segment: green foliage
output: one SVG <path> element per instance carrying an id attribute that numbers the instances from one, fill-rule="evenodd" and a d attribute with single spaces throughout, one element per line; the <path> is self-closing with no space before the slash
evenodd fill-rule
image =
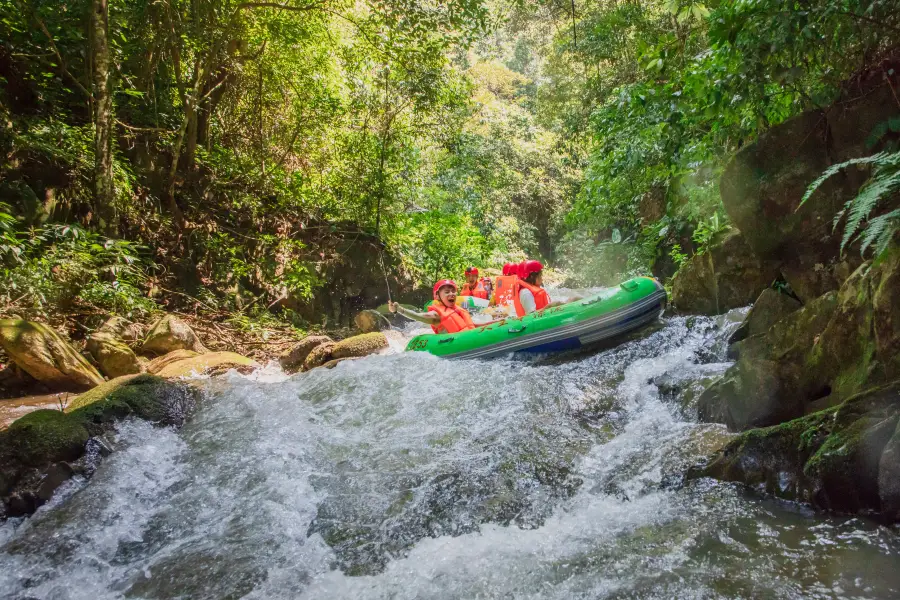
<path id="1" fill-rule="evenodd" d="M 689 258 L 688 254 L 683 253 L 680 244 L 674 244 L 670 250 L 669 255 L 679 269 Z"/>
<path id="2" fill-rule="evenodd" d="M 0 300 L 7 306 L 20 305 L 41 316 L 58 309 L 65 310 L 79 301 L 111 312 L 127 316 L 147 314 L 155 309 L 155 305 L 142 294 L 140 287 L 145 281 L 152 264 L 142 257 L 143 248 L 128 241 L 107 239 L 74 225 L 51 224 L 43 227 L 20 230 L 11 227 L 7 218 L 3 242 L 0 246 L 0 275 L 5 283 L 0 288 Z"/>
<path id="3" fill-rule="evenodd" d="M 834 218 L 835 231 L 846 215 L 846 221 L 841 243 L 841 252 L 858 237 L 861 239 L 860 251 L 863 256 L 870 247 L 876 258 L 887 250 L 896 233 L 900 230 L 900 209 L 896 209 L 883 214 L 872 217 L 880 202 L 900 192 L 900 151 L 890 152 L 884 151 L 871 156 L 853 159 L 831 166 L 809 186 L 803 197 L 799 206 L 803 206 L 826 180 L 846 168 L 853 166 L 868 166 L 872 168 L 872 175 L 860 190 L 857 196 L 847 202 Z"/>
<path id="4" fill-rule="evenodd" d="M 716 212 L 706 220 L 700 222 L 694 231 L 692 239 L 697 246 L 697 254 L 702 254 L 707 250 L 710 244 L 719 233 L 727 229 L 727 219 Z"/>
<path id="5" fill-rule="evenodd" d="M 576 133 L 587 132 L 593 137 L 584 185 L 569 216 L 570 223 L 598 231 L 620 228 L 626 237 L 653 225 L 640 215 L 643 201 L 662 194 L 671 224 L 696 226 L 706 237 L 710 218 L 722 209 L 715 190 L 720 170 L 734 151 L 766 129 L 802 111 L 831 104 L 841 83 L 862 67 L 873 66 L 883 52 L 900 42 L 900 12 L 882 0 L 814 0 L 801 6 L 785 0 L 730 0 L 710 5 L 674 0 L 658 0 L 646 3 L 576 3 L 578 20 L 573 29 L 571 12 L 559 17 L 560 26 L 548 62 L 555 65 L 547 86 L 573 95 L 590 110 L 578 110 L 579 102 L 558 102 L 558 112 L 580 115 L 577 119 L 560 114 L 556 121 Z M 530 10 L 552 16 L 554 3 L 547 1 Z M 887 122 L 875 136 L 893 131 Z"/>
<path id="6" fill-rule="evenodd" d="M 403 268 L 414 275 L 423 285 L 431 285 L 434 281 L 444 278 L 458 279 L 467 266 L 484 264 L 488 257 L 490 248 L 485 239 L 467 216 L 430 211 L 410 215 L 398 225 L 396 233 L 389 237 L 389 243 L 398 249 L 403 259 Z"/>

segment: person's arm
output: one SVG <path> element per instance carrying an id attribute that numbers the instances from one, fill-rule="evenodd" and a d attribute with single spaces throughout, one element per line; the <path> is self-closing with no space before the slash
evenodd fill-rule
<path id="1" fill-rule="evenodd" d="M 436 325 L 440 324 L 440 318 L 437 313 L 430 311 L 421 313 L 407 309 L 394 302 L 389 302 L 388 307 L 389 311 L 393 313 L 398 313 L 409 319 L 431 325 Z"/>

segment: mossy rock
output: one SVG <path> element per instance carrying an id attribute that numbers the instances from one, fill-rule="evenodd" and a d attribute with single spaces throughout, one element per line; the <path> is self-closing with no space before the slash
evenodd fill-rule
<path id="1" fill-rule="evenodd" d="M 100 384 L 105 380 L 91 364 L 54 330 L 45 324 L 15 319 L 0 320 L 0 343 L 7 354 L 17 366 L 39 382 L 54 390 L 82 391 Z"/>
<path id="2" fill-rule="evenodd" d="M 173 315 L 168 314 L 162 317 L 151 325 L 141 349 L 142 353 L 153 355 L 163 355 L 176 350 L 191 350 L 200 354 L 208 352 L 194 331 L 185 323 Z"/>
<path id="3" fill-rule="evenodd" d="M 774 265 L 758 259 L 752 252 L 739 231 L 732 229 L 720 234 L 707 251 L 693 256 L 680 268 L 673 281 L 672 303 L 681 312 L 695 314 L 716 315 L 751 304 L 779 275 Z"/>
<path id="4" fill-rule="evenodd" d="M 893 473 L 900 473 L 900 454 L 889 454 L 900 418 L 900 381 L 890 385 L 872 389 L 851 398 L 838 406 L 774 426 L 744 432 L 713 456 L 708 465 L 690 470 L 689 477 L 706 476 L 745 484 L 758 491 L 787 499 L 805 502 L 820 508 L 845 512 L 880 512 L 892 521 L 900 520 L 900 493 L 896 494 L 896 504 L 892 504 L 891 488 L 881 484 Z"/>
<path id="5" fill-rule="evenodd" d="M 17 420 L 5 431 L 0 433 L 0 446 L 10 453 L 6 458 L 17 458 L 24 466 L 37 467 L 60 460 L 74 460 L 83 453 L 83 449 L 90 436 L 82 421 L 58 410 L 36 410 Z"/>
<path id="6" fill-rule="evenodd" d="M 385 335 L 380 332 L 372 332 L 348 338 L 337 343 L 332 350 L 331 355 L 335 359 L 367 356 L 388 347 L 388 341 Z"/>
<path id="7" fill-rule="evenodd" d="M 119 377 L 75 398 L 66 408 L 66 412 L 81 419 L 85 423 L 91 426 L 103 425 L 115 420 L 131 416 L 163 424 L 180 424 L 196 400 L 199 393 L 194 388 L 153 375 L 143 374 Z"/>
<path id="8" fill-rule="evenodd" d="M 182 349 L 170 352 L 162 356 L 157 357 L 150 361 L 146 366 L 146 371 L 151 374 L 158 374 L 164 368 L 174 363 L 198 356 L 200 354 L 191 350 Z"/>
<path id="9" fill-rule="evenodd" d="M 48 493 L 40 494 L 41 474 L 61 461 L 72 461 L 80 458 L 90 437 L 100 435 L 112 427 L 119 420 L 130 417 L 145 419 L 163 425 L 181 425 L 196 403 L 200 393 L 196 388 L 181 383 L 169 381 L 153 375 L 141 374 L 119 377 L 80 395 L 66 406 L 65 411 L 39 410 L 28 414 L 14 422 L 7 430 L 0 432 L 0 496 L 8 507 L 15 505 L 28 507 L 30 513 L 45 499 Z"/>
<path id="10" fill-rule="evenodd" d="M 231 352 L 211 352 L 172 362 L 157 370 L 156 374 L 161 377 L 168 378 L 184 377 L 194 375 L 209 375 L 223 373 L 229 370 L 234 369 L 241 371 L 247 371 L 260 367 L 257 362 L 247 357 Z"/>
<path id="11" fill-rule="evenodd" d="M 317 347 L 326 343 L 334 343 L 330 337 L 322 335 L 311 335 L 302 339 L 279 357 L 279 363 L 283 370 L 288 373 L 293 373 L 301 369 L 309 354 Z"/>
<path id="12" fill-rule="evenodd" d="M 86 344 L 86 349 L 94 359 L 104 374 L 111 378 L 142 372 L 144 366 L 129 346 L 110 333 L 102 332 L 96 332 L 89 337 Z"/>
<path id="13" fill-rule="evenodd" d="M 741 325 L 729 338 L 729 343 L 735 343 L 752 336 L 766 333 L 775 323 L 801 308 L 802 304 L 794 298 L 771 288 L 767 288 L 758 297 Z"/>
<path id="14" fill-rule="evenodd" d="M 336 344 L 333 342 L 326 342 L 315 347 L 308 355 L 303 364 L 302 371 L 308 371 L 314 368 L 321 366 L 333 358 L 332 351 Z"/>
<path id="15" fill-rule="evenodd" d="M 807 355 L 829 322 L 837 305 L 836 294 L 832 292 L 821 297 L 778 321 L 764 333 L 747 338 L 733 346 L 739 358 L 722 377 L 701 394 L 698 404 L 700 420 L 725 423 L 733 432 L 755 427 L 765 427 L 799 417 L 804 414 L 807 401 L 818 399 L 828 379 L 807 365 Z"/>
<path id="16" fill-rule="evenodd" d="M 356 327 L 360 332 L 365 333 L 377 332 L 383 330 L 390 329 L 391 325 L 386 316 L 375 310 L 363 310 L 354 317 L 354 323 Z"/>

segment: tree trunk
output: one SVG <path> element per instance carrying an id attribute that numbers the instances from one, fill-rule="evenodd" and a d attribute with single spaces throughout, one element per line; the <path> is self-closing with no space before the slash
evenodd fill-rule
<path id="1" fill-rule="evenodd" d="M 94 124 L 95 128 L 94 143 L 95 160 L 94 168 L 95 205 L 100 227 L 107 235 L 115 235 L 117 231 L 113 174 L 113 101 L 110 85 L 110 57 L 108 39 L 108 0 L 92 0 L 91 32 L 93 45 L 92 52 L 93 74 Z"/>

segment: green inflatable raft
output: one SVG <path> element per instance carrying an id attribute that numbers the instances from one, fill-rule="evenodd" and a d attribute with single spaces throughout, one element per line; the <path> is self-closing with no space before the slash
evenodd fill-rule
<path id="1" fill-rule="evenodd" d="M 526 352 L 543 353 L 570 350 L 605 340 L 637 329 L 658 319 L 666 305 L 666 294 L 660 282 L 648 277 L 637 277 L 584 299 L 560 306 L 550 307 L 522 317 L 509 319 L 455 334 L 425 334 L 414 337 L 407 345 L 406 351 L 418 351 L 449 358 L 490 358 L 514 352 Z"/>

